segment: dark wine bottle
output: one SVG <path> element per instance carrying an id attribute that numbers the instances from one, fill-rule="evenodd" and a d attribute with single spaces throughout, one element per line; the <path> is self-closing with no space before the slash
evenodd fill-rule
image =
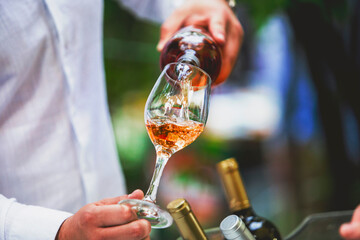
<path id="1" fill-rule="evenodd" d="M 249 200 L 239 171 L 237 162 L 234 158 L 230 158 L 217 163 L 217 170 L 220 176 L 228 201 L 229 206 L 232 213 L 240 217 L 247 227 L 257 240 L 280 240 L 282 239 L 280 234 L 276 227 L 271 222 L 264 218 L 257 215 L 254 211 L 251 205 Z"/>
<path id="2" fill-rule="evenodd" d="M 204 28 L 192 26 L 188 26 L 181 29 L 177 32 L 174 35 L 165 45 L 161 53 L 160 60 L 160 66 L 162 70 L 166 64 L 177 62 L 181 62 L 191 64 L 202 69 L 204 71 L 209 75 L 213 84 L 218 77 L 221 67 L 221 53 L 217 45 Z"/>

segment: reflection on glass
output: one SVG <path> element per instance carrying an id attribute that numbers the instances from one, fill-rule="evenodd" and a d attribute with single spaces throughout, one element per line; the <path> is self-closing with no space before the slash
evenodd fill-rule
<path id="1" fill-rule="evenodd" d="M 155 168 L 149 188 L 143 200 L 128 199 L 120 202 L 120 204 L 129 204 L 136 210 L 139 218 L 147 219 L 151 224 L 153 228 L 164 228 L 172 225 L 172 219 L 169 213 L 161 209 L 155 204 L 156 200 L 156 196 L 161 176 L 164 168 L 171 155 L 189 145 L 200 135 L 203 130 L 207 120 L 210 91 L 210 77 L 201 69 L 192 65 L 183 63 L 173 63 L 166 65 L 154 86 L 148 98 L 145 108 L 145 123 L 149 136 L 155 147 L 157 156 Z"/>

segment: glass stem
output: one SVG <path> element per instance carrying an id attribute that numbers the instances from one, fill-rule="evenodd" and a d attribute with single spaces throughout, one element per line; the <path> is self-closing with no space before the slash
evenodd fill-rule
<path id="1" fill-rule="evenodd" d="M 169 153 L 165 152 L 158 151 L 157 154 L 156 164 L 155 167 L 151 182 L 147 192 L 144 197 L 144 200 L 149 201 L 155 203 L 156 201 L 156 197 L 160 180 L 162 173 L 167 162 L 171 155 Z"/>

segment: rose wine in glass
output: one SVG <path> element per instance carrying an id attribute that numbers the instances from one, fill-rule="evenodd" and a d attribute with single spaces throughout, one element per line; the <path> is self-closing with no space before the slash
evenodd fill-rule
<path id="1" fill-rule="evenodd" d="M 171 120 L 159 118 L 155 118 L 147 120 L 146 125 L 147 130 L 150 138 L 154 145 L 156 149 L 160 149 L 162 151 L 171 152 L 175 152 L 183 148 L 191 143 L 200 135 L 204 128 L 204 124 L 193 121 L 187 121 L 180 123 L 172 122 Z"/>
<path id="2" fill-rule="evenodd" d="M 204 71 L 197 67 L 186 63 L 179 62 L 166 65 L 163 70 L 153 88 L 147 100 L 144 116 L 147 131 L 156 151 L 156 163 L 152 179 L 148 190 L 143 200 L 127 199 L 118 203 L 123 204 L 128 204 L 136 211 L 139 218 L 147 219 L 151 224 L 153 228 L 164 228 L 170 226 L 173 220 L 169 213 L 156 205 L 156 196 L 161 176 L 165 166 L 170 157 L 176 152 L 191 144 L 202 132 L 207 121 L 211 83 L 210 76 Z"/>

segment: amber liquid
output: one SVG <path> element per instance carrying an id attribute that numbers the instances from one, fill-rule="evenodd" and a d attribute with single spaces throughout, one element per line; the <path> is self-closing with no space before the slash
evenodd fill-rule
<path id="1" fill-rule="evenodd" d="M 151 140 L 156 148 L 162 148 L 158 150 L 166 151 L 170 153 L 174 153 L 190 144 L 200 135 L 204 128 L 204 124 L 194 121 L 189 120 L 179 123 L 177 123 L 168 119 L 155 118 L 146 121 L 146 127 Z"/>
<path id="2" fill-rule="evenodd" d="M 200 68 L 206 72 L 214 83 L 219 74 L 221 66 L 221 54 L 219 49 L 215 42 L 211 38 L 205 31 L 204 29 L 198 28 L 185 28 L 181 30 L 170 39 L 164 47 L 161 53 L 160 60 L 160 66 L 162 70 L 165 65 L 169 63 L 182 61 L 186 63 L 186 58 L 181 58 L 186 52 L 194 55 L 200 61 L 196 65 L 190 58 L 188 62 Z"/>

